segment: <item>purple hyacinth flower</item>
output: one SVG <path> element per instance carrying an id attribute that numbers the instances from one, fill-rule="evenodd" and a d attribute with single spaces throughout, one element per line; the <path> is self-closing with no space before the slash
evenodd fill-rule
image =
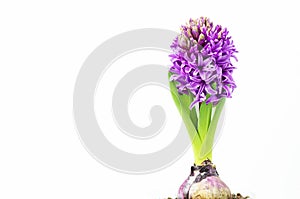
<path id="1" fill-rule="evenodd" d="M 224 97 L 230 98 L 236 86 L 232 76 L 233 71 L 235 68 L 230 59 L 233 58 L 237 61 L 235 54 L 237 52 L 227 29 L 223 29 L 220 25 L 214 26 L 212 22 L 207 18 L 202 17 L 196 20 L 190 19 L 186 26 L 181 26 L 181 33 L 174 40 L 171 46 L 173 52 L 170 56 L 172 64 L 169 70 L 172 74 L 170 81 L 176 81 L 179 94 L 187 94 L 192 93 L 194 97 L 194 101 L 190 105 L 191 110 L 197 103 L 201 103 L 203 102 L 217 104 L 220 99 Z"/>

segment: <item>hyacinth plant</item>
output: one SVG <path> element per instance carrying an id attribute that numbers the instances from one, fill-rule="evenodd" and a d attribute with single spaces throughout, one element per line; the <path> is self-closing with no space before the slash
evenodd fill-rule
<path id="1" fill-rule="evenodd" d="M 233 92 L 236 87 L 232 74 L 235 68 L 231 60 L 237 60 L 235 55 L 237 51 L 227 29 L 219 25 L 214 26 L 212 22 L 206 17 L 201 17 L 197 19 L 190 19 L 188 23 L 182 26 L 180 34 L 175 38 L 171 46 L 173 52 L 170 56 L 172 64 L 169 70 L 170 89 L 174 101 L 179 111 L 191 140 L 194 154 L 194 164 L 190 175 L 186 181 L 182 184 L 179 190 L 178 198 L 232 198 L 229 188 L 219 179 L 218 174 L 212 162 L 212 151 L 215 134 L 220 116 L 222 112 L 226 98 L 231 98 Z"/>

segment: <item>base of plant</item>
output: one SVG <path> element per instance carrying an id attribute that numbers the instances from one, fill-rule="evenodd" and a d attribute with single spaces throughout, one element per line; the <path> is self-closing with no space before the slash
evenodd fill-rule
<path id="1" fill-rule="evenodd" d="M 243 197 L 240 193 L 236 193 L 238 194 L 232 194 L 231 198 L 232 197 L 231 199 L 250 199 L 250 197 L 248 196 Z M 179 198 L 175 198 L 168 197 L 168 198 L 165 199 L 181 199 Z"/>
<path id="2" fill-rule="evenodd" d="M 187 179 L 183 183 L 180 187 L 178 193 L 177 199 L 246 199 L 250 197 L 244 197 L 240 194 L 232 194 L 229 188 L 220 178 L 215 166 L 209 159 L 208 159 L 204 161 L 199 165 L 195 165 L 191 167 L 191 172 Z M 170 199 L 172 198 L 167 198 Z"/>

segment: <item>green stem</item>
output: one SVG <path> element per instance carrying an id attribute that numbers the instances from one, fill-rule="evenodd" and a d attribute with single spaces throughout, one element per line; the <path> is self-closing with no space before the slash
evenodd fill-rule
<path id="1" fill-rule="evenodd" d="M 222 98 L 218 103 L 215 108 L 215 111 L 211 121 L 207 132 L 204 140 L 203 141 L 202 146 L 200 152 L 200 159 L 203 161 L 207 159 L 208 157 L 211 161 L 212 159 L 212 152 L 214 141 L 215 134 L 220 116 L 222 112 L 225 102 L 225 98 Z"/>
<path id="2" fill-rule="evenodd" d="M 182 115 L 183 121 L 187 129 L 189 137 L 191 141 L 194 155 L 194 163 L 197 165 L 202 163 L 202 161 L 199 154 L 200 154 L 201 147 L 202 143 L 197 131 L 194 127 L 193 123 L 191 121 L 188 116 L 189 115 Z"/>

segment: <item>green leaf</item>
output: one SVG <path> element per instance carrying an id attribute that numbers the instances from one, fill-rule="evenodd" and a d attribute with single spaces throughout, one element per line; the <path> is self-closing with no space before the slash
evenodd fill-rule
<path id="1" fill-rule="evenodd" d="M 212 103 L 207 104 L 204 102 L 203 101 L 200 105 L 199 111 L 198 126 L 198 133 L 200 136 L 201 140 L 204 140 L 205 136 L 207 132 L 211 121 L 212 107 Z"/>
<path id="2" fill-rule="evenodd" d="M 193 107 L 191 111 L 190 109 L 190 117 L 194 125 L 196 130 L 198 129 L 198 119 L 195 107 Z M 194 100 L 194 98 L 193 94 L 189 92 L 190 100 L 190 105 Z"/>
<path id="3" fill-rule="evenodd" d="M 182 118 L 188 132 L 190 139 L 191 140 L 194 153 L 195 163 L 199 165 L 200 158 L 199 153 L 200 155 L 200 150 L 202 143 L 197 130 L 197 115 L 195 109 L 190 110 L 189 106 L 193 100 L 193 98 L 191 95 L 179 94 L 174 81 L 170 81 L 169 84 L 172 97 L 179 112 Z M 169 71 L 168 75 L 169 79 L 172 74 Z"/>

